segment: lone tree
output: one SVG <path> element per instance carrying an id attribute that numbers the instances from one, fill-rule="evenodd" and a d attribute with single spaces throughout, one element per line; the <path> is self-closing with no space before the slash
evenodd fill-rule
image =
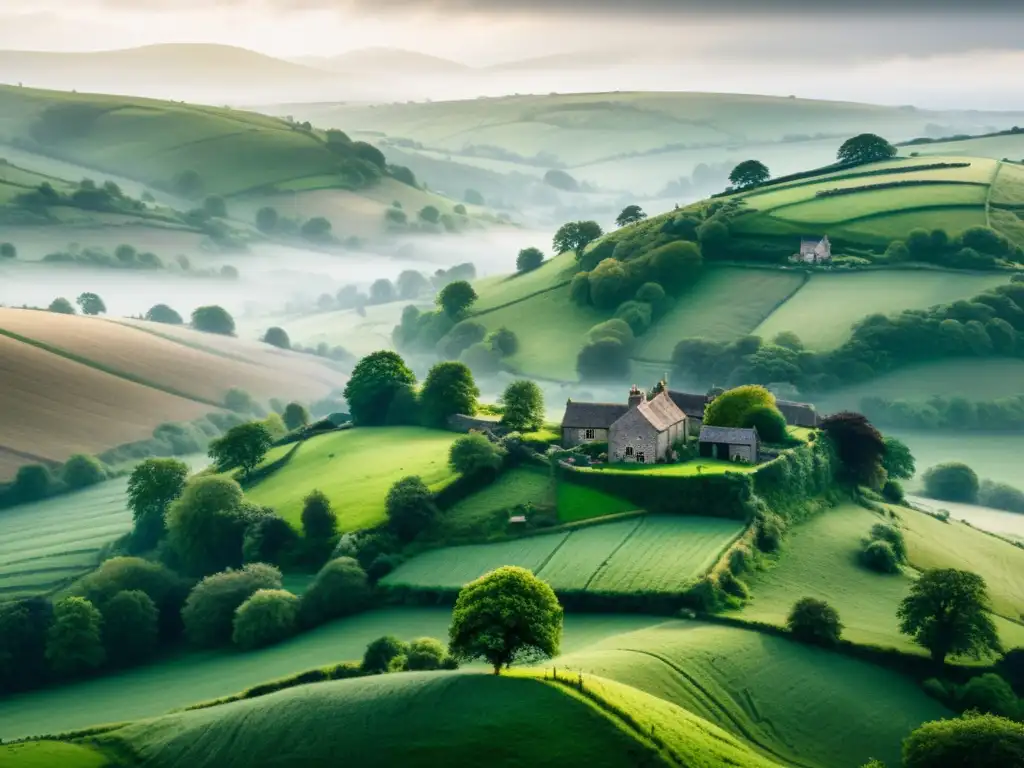
<path id="1" fill-rule="evenodd" d="M 516 268 L 517 272 L 522 273 L 528 272 L 540 267 L 544 259 L 544 253 L 537 248 L 533 247 L 528 247 L 519 251 L 516 261 Z"/>
<path id="2" fill-rule="evenodd" d="M 554 592 L 547 583 L 537 578 L 528 570 L 513 566 L 503 566 L 464 586 L 460 591 L 453 611 L 449 634 L 449 653 L 461 662 L 482 658 L 492 665 L 495 676 L 516 661 L 550 658 L 558 654 L 562 632 L 563 611 Z"/>
<path id="3" fill-rule="evenodd" d="M 596 221 L 581 221 L 569 222 L 561 226 L 553 238 L 553 250 L 559 254 L 574 251 L 577 261 L 581 258 L 586 247 L 603 235 L 603 231 Z"/>
<path id="4" fill-rule="evenodd" d="M 622 227 L 639 222 L 647 218 L 647 214 L 642 209 L 639 205 L 634 204 L 625 207 L 616 218 L 615 222 L 618 227 Z"/>
<path id="5" fill-rule="evenodd" d="M 731 172 L 729 176 L 730 183 L 741 189 L 752 187 L 763 183 L 770 178 L 769 168 L 760 161 L 751 159 L 742 162 L 735 167 Z"/>
<path id="6" fill-rule="evenodd" d="M 897 612 L 901 632 L 912 637 L 915 642 L 929 650 L 933 660 L 941 666 L 949 654 L 981 658 L 984 654 L 1001 652 L 1001 646 L 996 629 L 988 613 L 989 601 L 986 585 L 982 577 L 971 572 L 954 569 L 934 569 L 925 572 L 911 587 L 910 593 L 901 603 Z"/>
<path id="7" fill-rule="evenodd" d="M 960 718 L 927 722 L 912 732 L 903 742 L 903 768 L 993 768 L 997 766 L 1024 766 L 1024 727 L 1010 719 L 988 714 L 967 713 Z"/>
<path id="8" fill-rule="evenodd" d="M 157 304 L 150 308 L 144 317 L 147 321 L 173 325 L 183 325 L 183 319 L 180 314 L 166 304 Z"/>
<path id="9" fill-rule="evenodd" d="M 460 362 L 449 361 L 436 364 L 430 370 L 424 382 L 420 396 L 420 402 L 424 420 L 428 426 L 442 427 L 446 425 L 448 418 L 457 414 L 473 415 L 476 410 L 479 391 L 468 366 Z"/>
<path id="10" fill-rule="evenodd" d="M 291 348 L 290 338 L 284 329 L 276 326 L 268 328 L 263 337 L 262 341 L 278 348 L 287 350 Z"/>
<path id="11" fill-rule="evenodd" d="M 973 503 L 977 501 L 980 485 L 978 476 L 970 467 L 965 464 L 957 462 L 950 462 L 937 465 L 928 469 L 924 476 L 925 492 L 927 496 L 941 500 L 958 502 Z"/>
<path id="12" fill-rule="evenodd" d="M 885 475 L 882 462 L 886 454 L 886 447 L 881 433 L 861 414 L 850 412 L 841 412 L 828 417 L 822 421 L 820 427 L 835 448 L 844 470 L 848 481 L 873 487 L 882 487 Z"/>
<path id="13" fill-rule="evenodd" d="M 448 283 L 439 293 L 436 299 L 437 304 L 450 319 L 457 320 L 463 316 L 478 297 L 469 282 L 461 280 Z"/>
<path id="14" fill-rule="evenodd" d="M 388 514 L 390 527 L 399 538 L 405 541 L 410 541 L 429 526 L 437 515 L 437 510 L 430 490 L 419 476 L 409 476 L 397 481 L 388 492 L 386 499 L 386 509 Z"/>
<path id="15" fill-rule="evenodd" d="M 73 306 L 66 298 L 58 297 L 52 301 L 47 310 L 54 313 L 74 315 L 76 312 Z"/>
<path id="16" fill-rule="evenodd" d="M 231 336 L 235 334 L 235 323 L 231 315 L 223 308 L 217 305 L 201 306 L 192 312 L 191 319 L 191 324 L 194 329 L 205 332 Z"/>
<path id="17" fill-rule="evenodd" d="M 875 134 L 865 133 L 849 139 L 842 144 L 837 153 L 837 158 L 841 163 L 850 164 L 861 164 L 884 160 L 894 157 L 897 153 L 896 148 L 883 138 Z"/>
<path id="18" fill-rule="evenodd" d="M 220 468 L 224 469 L 239 466 L 244 476 L 250 474 L 265 457 L 273 443 L 270 433 L 262 422 L 248 422 L 231 428 L 221 437 L 211 442 L 209 448 L 209 455 Z"/>
<path id="19" fill-rule="evenodd" d="M 226 218 L 228 214 L 225 199 L 220 196 L 212 195 L 205 198 L 203 205 L 203 212 L 211 217 L 218 218 Z"/>
<path id="20" fill-rule="evenodd" d="M 337 531 L 337 517 L 332 509 L 330 501 L 321 490 L 312 490 L 303 501 L 303 508 L 301 518 L 304 535 L 310 540 L 319 541 L 326 541 L 335 535 Z"/>
<path id="21" fill-rule="evenodd" d="M 241 564 L 242 532 L 237 529 L 238 514 L 243 502 L 242 489 L 235 480 L 222 476 L 199 476 L 187 483 L 179 498 L 170 504 L 165 519 L 169 544 L 180 559 L 185 572 L 195 575 L 203 575 L 231 566 Z"/>
<path id="22" fill-rule="evenodd" d="M 282 414 L 282 419 L 286 428 L 290 431 L 296 430 L 309 424 L 310 419 L 310 415 L 307 409 L 299 403 L 293 402 L 286 405 Z"/>
<path id="23" fill-rule="evenodd" d="M 840 638 L 843 626 L 835 609 L 826 602 L 809 597 L 803 597 L 795 603 L 787 619 L 787 627 L 795 638 L 804 642 L 826 646 L 835 645 Z"/>
<path id="24" fill-rule="evenodd" d="M 544 403 L 542 391 L 535 382 L 528 380 L 518 380 L 510 383 L 506 388 L 500 398 L 503 408 L 501 424 L 512 431 L 531 431 L 538 430 L 543 425 L 544 413 Z"/>
<path id="25" fill-rule="evenodd" d="M 183 462 L 169 458 L 151 458 L 140 463 L 132 471 L 127 485 L 128 505 L 132 511 L 134 524 L 133 543 L 136 551 L 145 551 L 153 548 L 166 534 L 164 519 L 169 505 L 183 493 L 189 473 L 189 467 Z"/>
<path id="26" fill-rule="evenodd" d="M 84 292 L 77 297 L 76 303 L 80 308 L 83 314 L 93 316 L 106 313 L 107 309 L 104 302 L 97 294 L 89 292 Z"/>
<path id="27" fill-rule="evenodd" d="M 352 416 L 357 425 L 379 425 L 384 424 L 393 400 L 397 392 L 415 385 L 417 379 L 399 354 L 389 351 L 377 351 L 363 358 L 357 363 L 344 390 L 344 396 Z"/>

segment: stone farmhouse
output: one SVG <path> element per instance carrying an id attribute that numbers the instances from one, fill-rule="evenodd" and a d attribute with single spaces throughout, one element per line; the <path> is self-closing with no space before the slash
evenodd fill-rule
<path id="1" fill-rule="evenodd" d="M 726 461 L 749 463 L 755 463 L 759 460 L 760 450 L 760 441 L 756 428 L 751 429 L 703 426 L 699 434 L 699 455 L 704 458 L 711 458 Z"/>
<path id="2" fill-rule="evenodd" d="M 815 264 L 830 262 L 832 258 L 831 249 L 831 244 L 826 235 L 821 240 L 811 239 L 803 239 L 801 240 L 799 253 L 793 256 L 792 261 Z"/>
<path id="3" fill-rule="evenodd" d="M 583 403 L 568 401 L 562 423 L 563 446 L 570 447 L 589 442 L 608 442 L 608 457 L 610 462 L 652 463 L 669 458 L 673 443 L 687 435 L 687 416 L 673 401 L 666 391 L 662 390 L 648 400 L 645 392 L 634 385 L 625 404 L 605 403 Z"/>

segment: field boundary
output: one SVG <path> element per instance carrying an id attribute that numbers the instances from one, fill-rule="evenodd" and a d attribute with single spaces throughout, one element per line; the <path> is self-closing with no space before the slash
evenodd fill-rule
<path id="1" fill-rule="evenodd" d="M 203 345 L 197 342 L 193 343 L 176 337 L 172 335 L 162 333 L 154 329 L 126 322 L 122 319 L 108 318 L 98 318 L 104 321 L 126 328 L 149 334 L 184 347 L 214 355 L 222 358 L 253 365 L 259 365 L 244 357 Z"/>
<path id="2" fill-rule="evenodd" d="M 177 397 L 211 406 L 219 410 L 224 408 L 223 403 L 219 403 L 177 390 L 172 388 L 94 361 L 58 347 L 41 342 L 4 329 L 0 327 L 0 335 L 5 336 L 14 340 L 99 371 L 109 375 Z"/>
<path id="3" fill-rule="evenodd" d="M 597 567 L 594 571 L 588 578 L 583 587 L 584 592 L 590 589 L 592 583 L 618 552 L 634 535 L 643 524 L 645 518 L 641 518 L 629 533 L 624 537 L 618 543 L 609 554 Z"/>
<path id="4" fill-rule="evenodd" d="M 479 311 L 468 316 L 469 317 L 481 317 L 499 310 L 514 306 L 527 300 L 553 291 L 567 286 L 571 283 L 571 279 L 558 283 L 549 287 L 523 296 L 517 299 Z"/>

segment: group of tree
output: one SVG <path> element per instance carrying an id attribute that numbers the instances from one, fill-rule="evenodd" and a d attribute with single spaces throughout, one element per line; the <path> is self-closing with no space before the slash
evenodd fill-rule
<path id="1" fill-rule="evenodd" d="M 144 211 L 146 207 L 144 203 L 125 194 L 115 182 L 109 181 L 99 184 L 91 179 L 84 179 L 71 187 L 69 191 L 59 191 L 49 182 L 43 182 L 33 189 L 15 196 L 10 204 L 32 211 L 43 211 L 52 207 L 70 207 L 93 212 L 110 213 L 136 213 Z"/>
<path id="2" fill-rule="evenodd" d="M 806 393 L 821 392 L 868 380 L 906 365 L 943 359 L 1012 356 L 1024 355 L 1024 343 L 1019 339 L 1024 332 L 1024 283 L 1010 283 L 983 293 L 970 300 L 887 316 L 878 314 L 868 316 L 854 326 L 849 340 L 833 351 L 818 353 L 807 350 L 796 335 L 789 332 L 780 334 L 767 343 L 757 336 L 745 336 L 729 343 L 690 338 L 679 342 L 673 352 L 673 370 L 678 378 L 696 386 L 787 383 Z"/>
<path id="3" fill-rule="evenodd" d="M 934 396 L 924 401 L 916 401 L 901 399 L 894 400 L 876 396 L 865 397 L 860 402 L 860 410 L 871 418 L 874 423 L 884 427 L 898 429 L 997 432 L 1016 432 L 1024 430 L 1024 395 L 1015 395 L 988 401 L 973 401 L 963 397 L 950 397 Z"/>
<path id="4" fill-rule="evenodd" d="M 786 439 L 787 424 L 785 418 L 776 405 L 775 396 L 762 386 L 748 385 L 732 389 L 717 395 L 706 407 L 703 424 L 710 426 L 745 428 L 756 428 L 761 440 L 768 443 L 783 443 Z"/>

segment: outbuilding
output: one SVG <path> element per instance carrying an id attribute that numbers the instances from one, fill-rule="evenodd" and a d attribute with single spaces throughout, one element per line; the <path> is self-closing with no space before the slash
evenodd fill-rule
<path id="1" fill-rule="evenodd" d="M 701 457 L 746 463 L 756 463 L 759 457 L 760 441 L 756 428 L 737 428 L 706 426 L 702 426 L 699 436 L 699 453 Z"/>

